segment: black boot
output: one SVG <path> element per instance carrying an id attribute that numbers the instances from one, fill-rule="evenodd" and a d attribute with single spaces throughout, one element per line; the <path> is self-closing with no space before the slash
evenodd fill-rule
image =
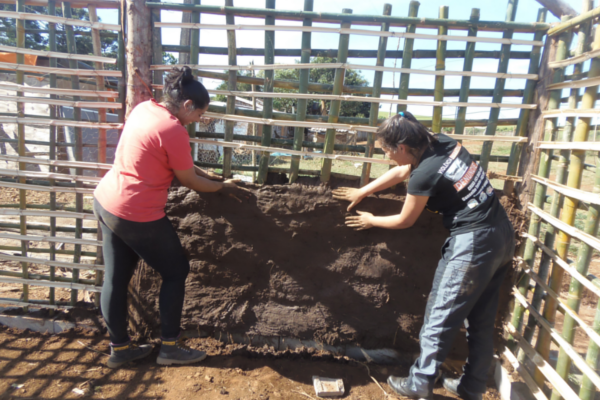
<path id="1" fill-rule="evenodd" d="M 444 378 L 443 383 L 444 388 L 449 392 L 454 395 L 459 397 L 464 400 L 482 400 L 482 393 L 478 393 L 470 391 L 464 388 L 463 385 L 460 385 L 461 379 L 460 377 L 455 379 L 449 378 Z"/>
<path id="2" fill-rule="evenodd" d="M 393 389 L 394 392 L 404 397 L 415 399 L 433 399 L 433 392 L 418 391 L 414 391 L 410 386 L 408 377 L 404 378 L 399 377 L 389 376 L 387 381 L 389 386 Z"/>
<path id="3" fill-rule="evenodd" d="M 128 342 L 121 345 L 115 345 L 111 343 L 111 354 L 107 362 L 107 366 L 110 368 L 117 368 L 126 363 L 132 361 L 137 360 L 143 358 L 147 356 L 151 353 L 152 349 L 152 345 L 143 345 L 139 346 L 131 343 L 132 342 Z"/>

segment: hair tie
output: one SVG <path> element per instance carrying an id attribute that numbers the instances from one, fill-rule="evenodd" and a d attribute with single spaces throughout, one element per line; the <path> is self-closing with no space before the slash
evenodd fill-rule
<path id="1" fill-rule="evenodd" d="M 404 112 L 401 111 L 399 114 L 401 117 L 404 117 Z"/>

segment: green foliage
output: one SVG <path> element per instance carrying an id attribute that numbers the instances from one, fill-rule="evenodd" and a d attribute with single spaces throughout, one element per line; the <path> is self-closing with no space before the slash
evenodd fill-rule
<path id="1" fill-rule="evenodd" d="M 175 65 L 178 63 L 178 59 L 170 53 L 164 52 L 163 53 L 163 64 L 170 65 Z"/>
<path id="2" fill-rule="evenodd" d="M 0 18 L 0 28 L 7 29 L 0 32 L 0 44 L 12 46 L 16 46 L 16 20 L 8 18 Z M 44 33 L 26 33 L 25 47 L 29 49 L 42 50 L 49 50 L 48 34 Z M 88 55 L 93 54 L 92 36 L 89 33 L 84 35 L 76 35 L 75 38 L 77 54 L 83 54 Z M 102 56 L 117 58 L 118 42 L 115 37 L 101 36 Z M 64 35 L 65 26 L 61 24 L 56 24 L 57 35 L 56 36 L 56 47 L 58 52 L 68 52 L 66 33 Z M 48 23 L 41 21 L 25 21 L 25 30 L 48 30 Z M 72 18 L 76 19 L 90 21 L 88 10 L 76 8 L 72 8 Z M 47 15 L 47 8 L 39 6 L 26 6 L 25 11 L 29 13 Z M 16 6 L 13 4 L 1 4 L 0 10 L 5 11 L 16 11 Z M 90 32 L 90 28 L 78 27 L 73 27 L 74 32 Z M 56 7 L 56 15 L 63 16 L 63 12 L 61 7 Z M 110 67 L 110 65 L 105 65 L 105 67 Z"/>
<path id="3" fill-rule="evenodd" d="M 361 117 L 369 117 L 370 109 L 370 103 L 364 102 L 342 102 L 340 116 Z M 309 82 L 332 85 L 335 77 L 335 69 L 329 68 L 312 68 L 309 73 Z M 368 86 L 368 80 L 362 76 L 361 71 L 347 69 L 345 75 L 344 85 L 351 86 Z M 297 108 L 297 99 L 274 98 L 273 101 L 273 109 L 289 113 L 295 112 Z M 274 70 L 274 80 L 299 81 L 300 70 L 296 69 L 286 69 L 284 70 Z M 330 101 L 309 100 L 307 103 L 307 112 L 323 106 L 329 111 Z M 311 60 L 311 63 L 333 63 L 337 62 L 335 58 L 321 57 L 316 57 Z M 237 91 L 251 91 L 251 85 L 244 83 L 237 83 Z M 273 92 L 280 93 L 297 93 L 297 90 L 286 89 L 275 87 Z M 228 90 L 228 82 L 223 82 L 216 88 L 219 90 Z M 246 76 L 251 76 L 251 71 L 239 71 L 237 75 Z M 217 95 L 215 100 L 225 102 L 227 97 L 222 95 Z M 258 77 L 264 77 L 264 71 L 259 71 Z M 318 92 L 308 92 L 311 93 L 320 93 Z"/>

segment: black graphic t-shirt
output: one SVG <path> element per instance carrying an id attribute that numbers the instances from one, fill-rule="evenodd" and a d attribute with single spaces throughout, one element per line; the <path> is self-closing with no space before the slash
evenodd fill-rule
<path id="1" fill-rule="evenodd" d="M 426 207 L 429 211 L 438 212 L 443 215 L 443 223 L 452 235 L 464 233 L 491 226 L 500 218 L 506 218 L 505 212 L 494 193 L 494 190 L 481 166 L 473 160 L 470 154 L 460 143 L 446 135 L 440 133 L 437 137 L 439 142 L 435 144 L 433 150 L 429 148 L 424 153 L 418 166 L 411 172 L 408 184 L 408 193 L 417 196 L 429 196 Z"/>

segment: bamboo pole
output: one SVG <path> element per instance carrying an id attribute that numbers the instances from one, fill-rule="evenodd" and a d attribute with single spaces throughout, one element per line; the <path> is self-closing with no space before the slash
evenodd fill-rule
<path id="1" fill-rule="evenodd" d="M 537 175 L 543 178 L 548 178 L 550 172 L 552 160 L 552 151 L 542 151 L 540 154 Z M 536 247 L 534 240 L 528 239 L 523 248 L 523 259 L 531 269 L 534 266 Z M 564 36 L 557 40 L 552 40 L 556 43 L 556 60 L 564 59 L 568 52 L 568 37 Z M 518 330 L 522 330 L 523 317 L 525 310 L 520 303 L 516 302 L 514 307 L 512 319 L 512 323 Z M 538 184 L 535 187 L 533 203 L 538 208 L 543 207 L 546 195 L 546 186 Z M 528 232 L 531 237 L 538 237 L 540 232 L 541 219 L 537 214 L 533 213 L 530 218 Z M 519 279 L 518 284 L 519 293 L 525 297 L 529 289 L 530 278 L 527 274 L 523 274 Z M 551 91 L 548 101 L 547 109 L 557 109 L 560 105 L 560 94 Z M 552 72 L 552 82 L 559 82 L 563 80 L 564 75 L 564 71 L 560 70 L 556 70 Z M 544 133 L 546 140 L 551 140 L 555 131 L 554 126 L 547 124 Z M 529 330 L 524 332 L 525 337 L 530 343 L 532 336 Z M 524 354 L 520 351 L 519 356 L 520 361 L 524 359 Z M 543 276 L 548 272 L 538 271 L 539 276 Z M 552 52 L 554 44 L 553 42 L 549 51 Z"/>
<path id="2" fill-rule="evenodd" d="M 437 48 L 436 66 L 435 67 L 436 71 L 441 71 L 445 70 L 445 54 L 447 45 L 447 41 L 438 41 Z M 437 133 L 441 133 L 441 127 L 443 107 L 434 105 L 433 112 L 432 132 Z M 443 101 L 444 79 L 444 75 L 439 75 L 435 77 L 434 96 L 434 101 Z M 447 19 L 449 10 L 447 6 L 441 6 L 439 11 L 440 19 Z M 438 35 L 446 35 L 448 30 L 448 26 L 440 26 L 438 29 Z"/>
<path id="3" fill-rule="evenodd" d="M 22 123 L 17 125 L 18 145 L 18 152 L 20 156 L 24 156 L 26 151 L 25 144 L 25 127 Z M 25 47 L 25 24 L 23 20 L 16 20 L 17 34 L 17 46 L 21 48 Z M 26 209 L 26 190 L 19 190 L 19 199 L 20 209 Z M 21 235 L 27 235 L 26 227 L 27 221 L 25 216 L 20 216 L 20 223 L 21 224 L 20 231 Z M 29 287 L 23 284 L 22 301 L 27 303 L 29 299 Z M 24 279 L 28 279 L 28 262 L 21 263 L 22 275 Z M 24 75 L 22 71 L 17 71 L 16 78 L 17 85 L 24 85 Z M 24 103 L 17 102 L 17 112 L 19 117 L 24 116 Z M 16 10 L 20 12 L 24 11 L 24 0 L 16 0 Z M 28 245 L 28 241 L 21 241 L 21 250 L 22 254 L 27 255 Z M 16 60 L 18 64 L 24 64 L 24 55 L 17 53 Z M 20 162 L 18 168 L 21 171 L 26 169 L 26 164 Z M 18 91 L 16 96 L 24 96 L 23 92 Z M 18 181 L 25 184 L 25 179 L 23 178 Z"/>
<path id="4" fill-rule="evenodd" d="M 51 67 L 47 67 L 16 64 L 0 62 L 0 68 L 4 70 L 22 71 L 27 72 L 43 74 L 75 75 L 93 77 L 101 76 L 108 77 L 121 77 L 122 75 L 120 71 L 103 70 L 102 71 L 90 70 L 82 70 L 66 68 L 58 68 L 57 66 Z M 56 37 L 56 33 L 54 31 L 54 37 Z M 51 46 L 51 48 L 56 48 L 56 46 Z"/>
<path id="5" fill-rule="evenodd" d="M 377 50 L 357 49 L 349 49 L 348 58 L 371 58 L 376 59 L 377 55 Z M 199 46 L 199 54 L 223 55 L 227 55 L 227 47 Z M 500 51 L 492 50 L 476 50 L 473 58 L 499 59 L 500 55 Z M 275 57 L 301 57 L 301 49 L 275 49 Z M 322 56 L 326 57 L 337 58 L 337 49 L 311 49 L 311 57 L 315 57 Z M 237 56 L 263 56 L 263 49 L 238 47 L 237 52 Z M 414 50 L 412 59 L 435 59 L 435 50 Z M 186 53 L 190 51 L 189 46 L 171 45 L 161 45 L 163 51 Z M 511 59 L 524 59 L 529 60 L 530 56 L 530 51 L 511 51 L 510 55 Z M 403 58 L 403 50 L 387 50 L 384 57 L 392 59 L 397 58 L 399 59 Z M 447 50 L 447 58 L 456 58 L 463 59 L 465 56 L 465 50 Z"/>
<path id="6" fill-rule="evenodd" d="M 274 64 L 275 31 L 265 31 L 265 42 L 264 47 L 265 51 L 264 64 Z M 257 180 L 260 185 L 265 184 L 267 179 L 269 161 L 270 157 L 269 153 L 263 152 L 260 156 L 258 175 Z M 263 92 L 273 92 L 274 84 L 274 73 L 271 69 L 270 71 L 265 71 L 265 75 L 263 83 Z M 271 146 L 272 128 L 269 124 L 262 127 L 262 146 L 266 147 Z M 269 119 L 273 117 L 273 101 L 269 98 L 263 99 L 263 118 Z M 275 0 L 265 0 L 265 8 L 275 10 Z M 275 18 L 271 16 L 265 16 L 265 25 L 275 25 Z"/>
<path id="7" fill-rule="evenodd" d="M 28 97 L 8 96 L 0 96 L 0 101 L 15 101 L 25 103 L 45 104 L 50 105 L 57 105 L 70 107 L 91 108 L 96 108 L 101 109 L 105 113 L 107 109 L 113 109 L 120 108 L 120 104 L 115 104 L 94 102 L 82 101 L 76 102 L 64 100 L 59 100 L 49 99 L 45 97 L 40 98 L 27 96 Z"/>
<path id="8" fill-rule="evenodd" d="M 593 400 L 596 395 L 596 388 L 590 379 L 584 375 L 582 379 L 579 394 L 580 400 Z M 586 355 L 586 362 L 591 368 L 598 369 L 598 356 L 600 352 L 600 347 L 595 343 L 589 342 L 588 349 Z M 600 334 L 600 301 L 597 304 L 596 312 L 592 327 L 595 332 Z M 591 281 L 594 285 L 600 289 L 600 280 L 594 277 Z"/>
<path id="9" fill-rule="evenodd" d="M 119 7 L 119 0 L 85 0 L 81 1 L 77 0 L 69 0 L 73 8 L 86 8 L 89 4 L 93 4 L 98 8 L 111 9 L 115 9 Z M 49 0 L 26 0 L 24 4 L 34 6 L 49 6 Z M 14 4 L 14 2 L 10 0 L 0 0 L 0 4 Z"/>
<path id="10" fill-rule="evenodd" d="M 556 182 L 561 185 L 566 184 L 567 174 L 566 176 L 568 162 L 567 161 L 568 154 L 561 153 L 555 166 L 556 176 Z M 538 274 L 543 281 L 547 280 L 550 268 L 551 259 L 546 253 L 542 253 L 538 268 Z M 539 311 L 544 297 L 544 290 L 538 282 L 533 292 L 532 306 Z M 559 192 L 553 196 L 550 208 L 550 215 L 556 218 L 559 215 L 563 198 Z M 554 248 L 555 239 L 557 230 L 552 226 L 548 226 L 544 234 L 544 245 L 550 248 Z M 537 323 L 536 319 L 530 314 L 527 325 L 525 329 L 524 336 L 527 340 L 532 340 Z M 571 139 L 569 130 L 563 129 L 561 141 L 570 142 Z M 550 125 L 546 125 L 554 134 L 558 134 L 556 127 L 556 118 L 553 121 L 549 121 Z M 567 35 L 564 39 L 564 45 L 569 46 L 571 38 Z"/>
<path id="11" fill-rule="evenodd" d="M 408 28 L 406 32 L 391 31 L 381 31 L 354 29 L 297 26 L 285 25 L 268 26 L 260 25 L 226 24 L 228 25 L 216 24 L 183 23 L 175 22 L 162 22 L 156 25 L 157 27 L 166 28 L 199 29 L 212 30 L 237 30 L 242 31 L 247 30 L 251 31 L 266 30 L 294 32 L 326 33 L 359 35 L 366 36 L 390 37 L 409 39 L 439 40 L 481 43 L 507 44 L 524 45 L 543 46 L 543 42 L 539 41 L 512 39 L 505 39 L 482 37 L 475 37 L 452 35 L 434 35 L 419 33 L 418 35 Z M 408 27 L 416 25 L 409 23 Z"/>
<path id="12" fill-rule="evenodd" d="M 77 26 L 97 30 L 101 29 L 105 30 L 120 31 L 121 29 L 120 25 L 102 23 L 97 21 L 88 21 L 77 19 L 73 19 L 49 15 L 45 15 L 36 13 L 0 11 L 0 18 L 6 18 L 34 21 L 43 21 L 54 24 L 58 23 L 64 26 Z M 95 9 L 94 5 L 90 7 Z"/>
<path id="13" fill-rule="evenodd" d="M 156 23 L 160 22 L 161 18 L 161 14 L 160 9 L 151 9 L 152 29 L 152 64 L 157 65 L 163 64 L 162 34 L 162 30 L 156 27 Z M 163 86 L 163 71 L 152 71 L 152 79 L 153 87 L 157 85 Z M 160 101 L 162 97 L 162 89 L 154 88 L 154 98 Z"/>
<path id="14" fill-rule="evenodd" d="M 168 10 L 190 12 L 194 10 L 209 14 L 223 15 L 227 13 L 232 13 L 237 16 L 246 16 L 256 18 L 262 18 L 267 15 L 274 19 L 291 20 L 301 20 L 305 18 L 310 18 L 315 22 L 335 22 L 345 21 L 360 25 L 380 25 L 385 22 L 389 22 L 391 26 L 405 26 L 409 24 L 417 24 L 421 27 L 437 28 L 443 26 L 454 29 L 467 29 L 473 25 L 472 21 L 466 20 L 450 20 L 430 18 L 419 18 L 373 15 L 350 15 L 335 13 L 313 12 L 300 12 L 293 10 L 270 10 L 235 7 L 209 6 L 205 5 L 199 6 L 161 2 L 147 2 L 147 7 Z M 546 31 L 550 28 L 548 24 L 489 21 L 479 21 L 476 25 L 480 31 L 486 30 L 497 31 L 502 31 L 510 28 L 516 32 L 534 32 L 538 30 Z"/>
<path id="15" fill-rule="evenodd" d="M 193 63 L 199 63 L 199 52 L 200 30 L 192 28 L 189 33 L 190 47 L 189 60 Z M 196 121 L 187 126 L 188 135 L 191 138 L 195 137 L 196 127 Z M 200 23 L 200 13 L 196 11 L 192 11 L 190 18 L 192 23 Z M 194 158 L 197 153 L 197 146 L 193 145 L 191 150 L 192 158 Z M 192 0 L 192 4 L 200 4 L 201 0 Z M 196 71 L 193 72 L 196 77 L 198 75 Z M 182 37 L 183 35 L 183 29 L 182 31 Z M 235 33 L 234 35 L 234 41 L 235 39 Z M 182 18 L 184 17 L 182 14 Z M 228 33 L 229 36 L 229 30 Z"/>
<path id="16" fill-rule="evenodd" d="M 372 97 L 376 99 L 380 98 L 383 76 L 383 71 L 376 71 L 374 76 Z M 381 36 L 379 41 L 378 54 L 376 65 L 380 66 L 384 65 L 385 59 L 385 53 L 387 46 L 387 37 Z M 369 126 L 376 127 L 378 123 L 379 106 L 379 102 L 373 102 L 371 105 L 369 117 Z M 375 140 L 375 136 L 373 132 L 368 132 L 366 150 L 364 156 L 368 158 L 373 157 Z M 369 179 L 371 170 L 371 163 L 363 163 L 360 184 L 361 187 L 369 183 Z M 383 15 L 391 15 L 392 8 L 391 4 L 384 4 L 384 8 Z M 409 16 L 410 14 L 410 9 L 415 7 L 418 8 L 419 3 L 415 1 L 411 1 L 409 8 Z M 389 24 L 383 23 L 381 29 L 382 32 L 389 31 Z M 406 84 L 408 90 L 408 81 Z"/>
<path id="17" fill-rule="evenodd" d="M 567 186 L 575 188 L 580 188 L 585 156 L 585 151 L 579 150 L 572 150 L 570 158 L 569 171 Z M 563 208 L 561 214 L 561 221 L 569 225 L 573 225 L 578 204 L 578 200 L 565 196 Z M 585 142 L 588 138 L 590 118 L 580 118 L 573 139 L 574 142 Z M 547 359 L 549 357 L 551 337 L 550 332 L 541 331 L 535 348 Z M 557 249 L 557 253 L 560 258 L 566 259 L 571 236 L 561 230 L 558 235 Z M 590 109 L 594 107 L 597 91 L 597 87 L 588 87 L 585 91 L 581 105 L 581 109 Z M 557 268 L 553 268 L 551 276 L 551 282 L 550 286 L 555 292 L 560 293 L 564 270 Z M 553 299 L 545 299 L 544 316 L 550 323 L 554 323 L 556 303 Z M 593 59 L 589 72 L 589 77 L 595 77 L 600 75 L 600 59 Z M 593 46 L 593 50 L 600 48 L 600 30 L 597 30 Z M 541 383 L 543 378 L 536 372 L 536 380 Z"/>
<path id="18" fill-rule="evenodd" d="M 524 145 L 513 145 L 511 149 L 509 161 L 506 172 L 507 175 L 516 175 L 518 170 L 518 166 L 522 151 Z M 527 136 L 528 132 L 528 123 L 531 113 L 528 109 L 524 109 L 520 112 L 515 134 L 519 136 Z M 535 47 L 531 50 L 528 73 L 534 74 L 538 74 L 541 54 L 541 48 Z M 532 104 L 534 97 L 535 89 L 537 81 L 531 80 L 527 80 L 522 102 L 524 104 Z M 545 22 L 547 15 L 547 9 L 541 7 L 538 11 L 537 21 L 541 23 Z M 514 187 L 514 183 L 506 180 L 503 190 L 505 194 L 509 195 L 513 193 Z M 536 32 L 533 39 L 540 40 L 544 37 L 544 32 Z"/>
<path id="19" fill-rule="evenodd" d="M 0 250 L 17 252 L 20 253 L 20 247 L 0 245 Z M 30 248 L 28 253 L 41 253 L 45 254 L 49 253 L 49 249 L 39 248 Z M 96 252 L 90 252 L 82 251 L 82 257 L 90 257 L 95 259 L 97 255 Z M 72 255 L 75 253 L 69 250 L 56 250 L 56 254 L 65 255 Z"/>
<path id="20" fill-rule="evenodd" d="M 576 17 L 562 21 L 560 24 L 549 29 L 547 33 L 548 36 L 553 36 L 569 30 L 574 27 L 599 16 L 600 16 L 600 6 L 594 9 L 587 12 L 583 13 Z"/>
<path id="21" fill-rule="evenodd" d="M 39 57 L 54 57 L 72 60 L 86 61 L 97 62 L 101 62 L 111 64 L 115 64 L 117 60 L 113 58 L 82 55 L 69 53 L 55 52 L 36 50 L 26 49 L 12 46 L 0 45 L 0 51 L 4 52 L 15 53 L 19 55 L 35 55 Z M 24 22 L 20 20 L 16 21 Z"/>
<path id="22" fill-rule="evenodd" d="M 101 169 L 108 170 L 112 168 L 112 164 L 103 164 L 82 162 L 70 161 L 55 160 L 51 158 L 49 159 L 41 159 L 33 157 L 25 157 L 4 155 L 0 155 L 0 160 L 18 162 L 32 163 L 34 164 L 54 166 L 71 167 L 78 167 L 86 169 Z"/>
<path id="23" fill-rule="evenodd" d="M 82 161 L 83 150 L 82 145 L 83 141 L 81 128 L 74 127 L 74 143 L 75 141 L 74 155 L 76 161 Z M 68 51 L 73 54 L 77 53 L 75 39 L 72 26 L 64 26 L 67 33 L 67 43 Z M 75 198 L 76 208 L 77 212 L 83 212 L 83 194 L 76 193 Z M 74 248 L 74 253 L 73 262 L 78 264 L 81 260 L 81 245 L 76 244 Z M 82 236 L 82 220 L 76 220 L 76 229 L 75 238 L 79 240 Z M 71 7 L 69 3 L 63 3 L 63 13 L 68 18 L 72 17 Z M 71 76 L 71 88 L 74 90 L 79 90 L 79 78 L 76 76 Z M 81 120 L 81 109 L 77 107 L 73 108 L 74 118 L 77 122 Z M 71 305 L 75 306 L 78 299 L 78 293 L 76 289 L 71 292 Z M 72 281 L 77 284 L 79 280 L 79 270 L 73 270 L 72 275 Z M 76 60 L 70 60 L 70 68 L 74 69 L 78 68 Z M 75 172 L 76 175 L 82 175 L 83 171 L 76 167 Z M 79 101 L 80 97 L 74 97 L 74 101 Z M 83 187 L 79 181 L 76 186 Z"/>
<path id="24" fill-rule="evenodd" d="M 475 42 L 468 42 L 466 47 L 464 60 L 463 71 L 472 71 L 475 49 Z M 467 107 L 459 107 L 457 111 L 455 131 L 456 134 L 463 134 L 464 132 Z M 466 102 L 468 101 L 471 77 L 463 76 L 462 79 L 459 100 L 459 102 Z M 480 10 L 474 7 L 471 11 L 471 20 L 475 22 L 479 20 L 480 16 Z M 477 33 L 477 27 L 471 27 L 468 31 L 468 37 L 476 37 Z"/>
<path id="25" fill-rule="evenodd" d="M 404 45 L 401 68 L 404 69 L 410 69 L 412 61 L 414 46 L 414 39 L 408 38 L 404 40 Z M 409 93 L 409 89 L 410 73 L 406 72 L 402 72 L 400 78 L 398 92 L 398 100 L 406 100 Z M 418 1 L 411 1 L 409 5 L 409 17 L 417 17 L 420 4 Z M 416 29 L 416 24 L 411 24 L 406 27 L 406 32 L 414 34 Z M 397 108 L 397 112 L 406 111 L 406 104 L 398 104 Z M 381 95 L 381 88 L 380 93 Z"/>
<path id="26" fill-rule="evenodd" d="M 0 83 L 0 89 L 5 90 L 10 90 L 24 92 L 46 94 L 51 94 L 69 96 L 97 97 L 112 98 L 118 97 L 118 94 L 111 92 L 101 92 L 90 90 L 83 90 L 61 89 L 52 88 L 30 87 L 20 84 Z M 23 72 L 17 70 L 17 74 Z"/>
<path id="27" fill-rule="evenodd" d="M 368 96 L 372 95 L 373 87 L 365 86 L 344 86 L 342 93 L 362 94 Z M 226 81 L 228 80 L 228 74 L 216 72 L 199 70 L 197 76 Z M 330 84 L 309 83 L 308 88 L 309 92 L 332 92 L 334 86 Z M 299 90 L 299 81 L 290 81 L 274 80 L 274 87 L 286 89 Z M 414 88 L 409 88 L 408 96 L 428 96 L 430 97 L 434 95 L 434 89 Z M 470 97 L 491 97 L 493 94 L 493 89 L 471 89 L 469 93 Z M 244 83 L 258 85 L 264 85 L 264 80 L 260 78 L 255 78 L 247 76 L 238 76 L 237 78 L 239 83 Z M 505 90 L 505 97 L 523 97 L 523 90 L 509 89 Z M 458 97 L 460 94 L 460 89 L 444 89 L 444 97 Z M 382 94 L 393 95 L 398 95 L 398 88 L 382 87 Z"/>
<path id="28" fill-rule="evenodd" d="M 303 32 L 301 46 L 301 63 L 310 63 L 311 47 L 311 32 Z M 302 69 L 299 73 L 299 87 L 298 94 L 308 93 L 309 69 Z M 300 156 L 293 156 L 291 162 L 289 178 L 289 182 L 293 183 L 297 180 L 300 163 Z M 306 121 L 307 99 L 299 98 L 297 102 L 297 121 Z M 298 151 L 302 149 L 302 144 L 304 137 L 304 128 L 296 127 L 294 131 L 294 140 L 293 149 Z M 312 12 L 314 0 L 304 0 L 304 12 Z M 303 27 L 312 27 L 312 20 L 309 18 L 305 18 L 303 22 Z"/>
<path id="29" fill-rule="evenodd" d="M 57 131 L 56 127 L 51 125 L 49 128 L 49 139 L 50 143 L 49 150 L 49 160 L 56 160 L 56 135 Z M 51 51 L 56 51 L 56 24 L 48 23 L 49 33 L 49 45 Z M 55 217 L 50 217 L 50 236 L 56 236 L 57 229 Z M 50 193 L 49 206 L 51 211 L 56 211 L 56 193 Z M 48 0 L 48 13 L 54 16 L 56 12 L 55 5 L 55 0 Z M 56 259 L 56 247 L 54 243 L 50 243 L 50 253 L 49 257 L 51 262 Z M 49 288 L 49 305 L 55 305 L 56 301 L 54 288 Z M 49 79 L 49 84 L 51 88 L 56 88 L 56 74 L 50 74 Z M 50 106 L 50 119 L 54 119 L 58 116 L 56 106 Z M 55 279 L 55 267 L 51 265 L 49 272 L 51 281 Z M 57 60 L 54 58 L 50 58 L 50 68 L 57 68 Z M 48 172 L 53 173 L 57 170 L 51 165 Z M 56 95 L 50 95 L 51 99 L 56 99 Z M 51 180 L 49 184 L 53 185 L 55 181 Z M 51 309 L 51 315 L 54 313 Z"/>
<path id="30" fill-rule="evenodd" d="M 498 66 L 498 73 L 500 74 L 508 72 L 508 68 L 511 45 L 509 44 L 502 44 L 501 57 Z M 490 110 L 490 114 L 484 135 L 496 135 L 497 121 L 499 118 L 499 109 L 494 108 Z M 493 143 L 491 142 L 485 142 L 482 147 L 481 154 L 480 165 L 484 171 L 488 171 L 489 161 L 489 155 L 491 154 Z M 504 78 L 497 78 L 496 81 L 492 102 L 501 104 L 504 93 L 504 89 L 506 81 Z M 514 21 L 516 14 L 518 4 L 518 0 L 509 0 L 506 15 L 506 22 Z M 511 39 L 513 35 L 513 30 L 505 30 L 502 38 Z"/>
<path id="31" fill-rule="evenodd" d="M 228 65 L 233 66 L 237 65 L 236 48 L 236 34 L 235 30 L 228 30 L 227 33 L 228 55 Z M 232 176 L 231 168 L 232 156 L 232 152 L 231 148 L 225 148 L 223 152 L 223 177 L 228 178 Z M 233 91 L 237 90 L 237 72 L 234 70 L 229 70 L 228 90 Z M 235 122 L 233 121 L 226 121 L 225 126 L 225 141 L 232 141 Z M 235 107 L 236 97 L 231 95 L 227 97 L 227 114 L 235 114 Z M 226 14 L 226 24 L 234 24 L 234 15 L 230 13 Z M 225 0 L 225 7 L 233 7 L 233 0 Z M 266 40 L 265 38 L 265 64 L 267 55 Z M 274 32 L 271 33 L 274 37 Z"/>

